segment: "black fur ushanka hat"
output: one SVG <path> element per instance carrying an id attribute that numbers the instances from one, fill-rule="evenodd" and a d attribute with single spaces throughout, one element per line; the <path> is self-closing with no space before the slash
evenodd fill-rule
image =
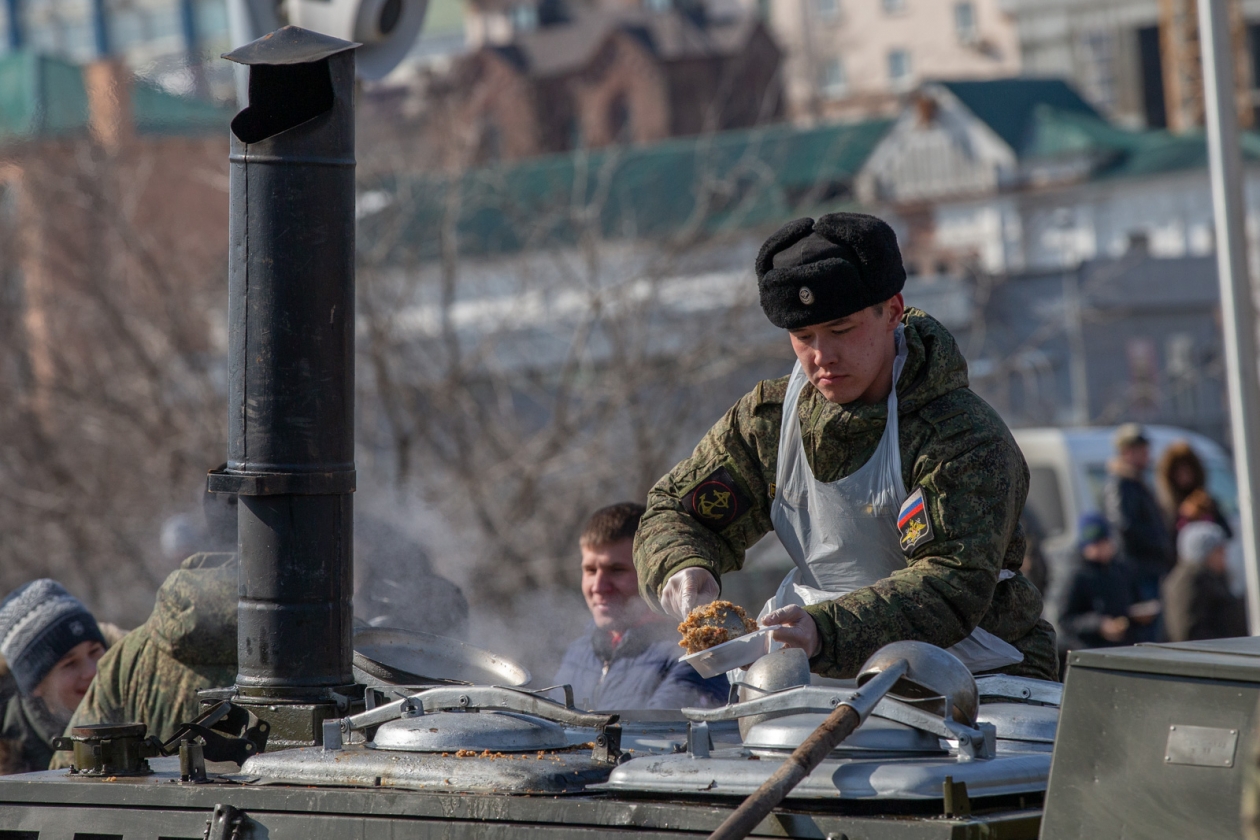
<path id="1" fill-rule="evenodd" d="M 791 330 L 838 319 L 884 301 L 901 292 L 906 276 L 895 234 L 889 225 L 874 216 L 854 213 L 835 213 L 822 216 L 817 221 L 805 218 L 789 222 L 772 235 L 760 249 L 755 265 L 762 309 L 775 326 Z"/>

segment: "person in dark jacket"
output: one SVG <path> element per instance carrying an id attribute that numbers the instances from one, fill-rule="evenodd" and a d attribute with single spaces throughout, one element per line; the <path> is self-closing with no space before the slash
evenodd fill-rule
<path id="1" fill-rule="evenodd" d="M 1245 603 L 1230 591 L 1226 569 L 1225 553 L 1228 540 L 1225 530 L 1214 522 L 1197 521 L 1185 524 L 1178 538 L 1178 563 L 1164 583 L 1165 627 L 1169 641 L 1185 641 L 1243 636 L 1248 634 Z"/>
<path id="2" fill-rule="evenodd" d="M 47 769 L 54 754 L 51 741 L 60 734 L 97 673 L 96 661 L 105 653 L 105 640 L 91 612 L 54 580 L 42 579 L 27 583 L 7 596 L 0 605 L 0 652 L 5 657 L 18 690 L 0 710 L 0 773 L 20 773 Z"/>
<path id="3" fill-rule="evenodd" d="M 1115 440 L 1117 456 L 1109 466 L 1109 475 L 1104 490 L 1105 515 L 1116 535 L 1119 553 L 1131 566 L 1136 574 L 1142 601 L 1159 599 L 1161 581 L 1171 570 L 1175 562 L 1174 546 L 1163 511 L 1145 480 L 1145 472 L 1150 462 L 1150 446 L 1143 427 L 1131 422 L 1118 428 Z"/>
<path id="4" fill-rule="evenodd" d="M 1106 647 L 1132 643 L 1135 636 L 1152 623 L 1159 610 L 1159 601 L 1143 601 L 1133 567 L 1118 553 L 1106 518 L 1096 514 L 1087 514 L 1081 518 L 1079 526 L 1080 563 L 1073 575 L 1059 620 L 1065 650 Z"/>
<path id="5" fill-rule="evenodd" d="M 1208 493 L 1206 488 L 1207 474 L 1202 461 L 1188 441 L 1180 440 L 1169 445 L 1161 456 L 1155 470 L 1157 495 L 1175 539 L 1186 523 L 1196 521 L 1213 521 L 1223 529 L 1228 540 L 1233 537 L 1231 528 L 1217 501 Z"/>
<path id="6" fill-rule="evenodd" d="M 589 520 L 580 539 L 582 563 L 582 591 L 594 622 L 587 633 L 570 645 L 552 683 L 573 685 L 576 706 L 592 710 L 673 709 L 691 706 L 718 706 L 726 701 L 729 689 L 725 676 L 703 679 L 691 666 L 678 661 L 682 653 L 675 624 L 653 613 L 639 595 L 637 574 L 632 557 L 633 537 L 645 509 L 641 504 L 623 503 L 598 510 Z"/>

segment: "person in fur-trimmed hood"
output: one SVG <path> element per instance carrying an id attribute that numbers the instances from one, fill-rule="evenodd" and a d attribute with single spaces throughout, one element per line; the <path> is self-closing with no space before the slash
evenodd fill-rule
<path id="1" fill-rule="evenodd" d="M 1028 489 L 1028 469 L 1007 427 L 994 410 L 968 388 L 967 365 L 948 330 L 925 312 L 906 307 L 901 294 L 905 273 L 895 235 L 887 223 L 866 214 L 840 213 L 788 223 L 763 245 L 755 264 L 762 307 L 772 323 L 785 330 L 797 360 L 791 376 L 759 383 L 710 430 L 692 453 L 652 488 L 633 551 L 642 593 L 652 607 L 678 618 L 718 597 L 722 578 L 742 568 L 745 550 L 773 529 L 796 565 L 760 616 L 775 638 L 809 653 L 811 670 L 824 677 L 850 678 L 874 651 L 896 640 L 919 640 L 952 650 L 974 673 L 993 671 L 1056 680 L 1055 631 L 1042 617 L 1042 596 L 1020 572 L 1025 543 L 1019 520 Z"/>

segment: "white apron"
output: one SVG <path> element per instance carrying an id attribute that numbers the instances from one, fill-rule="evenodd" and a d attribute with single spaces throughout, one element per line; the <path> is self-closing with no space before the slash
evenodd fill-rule
<path id="1" fill-rule="evenodd" d="M 908 353 L 901 326 L 895 333 L 897 352 L 893 370 L 893 387 L 887 400 L 887 425 L 874 454 L 858 471 L 833 483 L 817 482 L 805 457 L 797 411 L 798 399 L 808 380 L 799 362 L 794 367 L 784 399 L 775 491 L 770 513 L 776 534 L 796 566 L 784 579 L 775 596 L 765 606 L 760 616 L 791 603 L 806 606 L 834 599 L 885 578 L 906 565 L 897 524 L 898 511 L 908 495 L 902 480 L 896 386 Z M 970 636 L 949 649 L 974 673 L 1022 662 L 1023 656 L 1016 648 L 977 626 Z M 1014 577 L 1010 570 L 1002 570 L 998 581 Z"/>

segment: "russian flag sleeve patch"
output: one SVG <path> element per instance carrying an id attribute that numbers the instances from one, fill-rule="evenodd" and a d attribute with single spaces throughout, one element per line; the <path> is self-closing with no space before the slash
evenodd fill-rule
<path id="1" fill-rule="evenodd" d="M 930 518 L 926 509 L 922 487 L 915 489 L 901 506 L 898 516 L 897 525 L 900 537 L 900 547 L 908 555 L 917 547 L 931 540 L 934 536 Z"/>

